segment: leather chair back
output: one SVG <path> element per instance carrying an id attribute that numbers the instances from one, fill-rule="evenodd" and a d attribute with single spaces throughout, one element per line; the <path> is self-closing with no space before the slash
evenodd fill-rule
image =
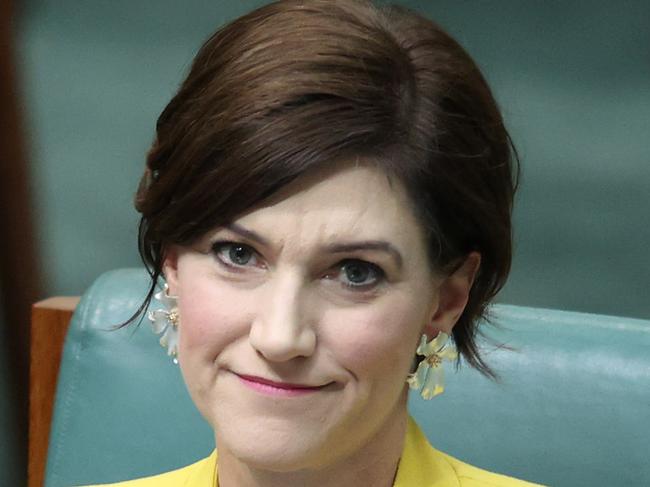
<path id="1" fill-rule="evenodd" d="M 488 332 L 492 340 L 507 347 L 486 346 L 485 357 L 501 377 L 501 383 L 493 383 L 466 366 L 457 371 L 447 366 L 446 393 L 428 402 L 412 394 L 409 408 L 435 447 L 477 466 L 545 484 L 559 486 L 650 485 L 650 321 L 502 305 L 493 306 L 493 321 L 499 325 Z M 104 274 L 87 291 L 76 310 L 66 340 L 57 391 L 46 473 L 46 487 L 58 487 L 117 481 L 153 474 L 186 465 L 208 454 L 215 447 L 212 432 L 189 399 L 179 371 L 159 345 L 147 322 L 113 331 L 113 326 L 127 319 L 142 301 L 149 279 L 142 269 L 121 269 Z"/>

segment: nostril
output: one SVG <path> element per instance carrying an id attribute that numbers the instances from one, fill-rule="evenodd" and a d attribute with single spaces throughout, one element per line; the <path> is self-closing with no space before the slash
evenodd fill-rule
<path id="1" fill-rule="evenodd" d="M 310 356 L 314 353 L 316 342 L 315 332 L 309 327 L 301 327 L 299 328 L 285 327 L 280 331 L 274 328 L 258 326 L 252 326 L 249 336 L 249 342 L 254 349 L 266 359 L 270 361 L 286 361 L 298 357 L 305 357 Z"/>

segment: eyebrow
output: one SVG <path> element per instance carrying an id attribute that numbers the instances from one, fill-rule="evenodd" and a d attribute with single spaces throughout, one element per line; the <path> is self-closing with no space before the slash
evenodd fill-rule
<path id="1" fill-rule="evenodd" d="M 229 223 L 223 227 L 245 238 L 258 243 L 265 246 L 269 246 L 270 245 L 269 241 L 261 236 L 255 232 L 247 229 L 235 223 Z"/>
<path id="2" fill-rule="evenodd" d="M 323 249 L 331 253 L 342 253 L 363 250 L 381 251 L 390 255 L 395 261 L 397 267 L 401 269 L 403 264 L 403 259 L 401 254 L 393 245 L 388 242 L 379 240 L 373 240 L 369 241 L 365 241 L 345 243 L 338 243 L 327 245 Z"/>
<path id="3" fill-rule="evenodd" d="M 336 243 L 325 245 L 322 250 L 331 253 L 343 253 L 364 250 L 378 251 L 388 253 L 395 261 L 397 267 L 401 269 L 403 265 L 403 257 L 396 247 L 387 241 L 379 240 L 370 240 L 367 241 Z M 234 223 L 229 223 L 223 227 L 245 238 L 265 246 L 270 246 L 270 242 L 259 234 Z"/>

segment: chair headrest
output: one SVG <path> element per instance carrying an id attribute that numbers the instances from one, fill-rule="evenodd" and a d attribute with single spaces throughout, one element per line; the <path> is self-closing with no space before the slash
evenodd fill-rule
<path id="1" fill-rule="evenodd" d="M 476 466 L 551 485 L 650 485 L 650 428 L 650 325 L 649 321 L 496 304 L 492 309 L 492 321 L 499 326 L 489 327 L 488 335 L 495 344 L 485 343 L 484 357 L 501 377 L 501 383 L 492 382 L 466 366 L 457 371 L 447 366 L 446 393 L 426 403 L 413 393 L 408 407 L 434 446 Z M 74 315 L 65 344 L 58 385 L 46 474 L 46 485 L 52 487 L 116 481 L 172 470 L 206 456 L 214 446 L 213 434 L 190 400 L 178 369 L 161 348 L 148 323 L 114 330 L 114 326 L 126 320 L 139 307 L 148 287 L 148 275 L 141 269 L 122 269 L 103 274 L 84 295 Z"/>

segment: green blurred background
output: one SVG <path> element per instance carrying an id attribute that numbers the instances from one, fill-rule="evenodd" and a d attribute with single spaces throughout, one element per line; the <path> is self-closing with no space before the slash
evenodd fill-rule
<path id="1" fill-rule="evenodd" d="M 522 179 L 516 207 L 515 259 L 510 280 L 500 297 L 502 302 L 646 318 L 650 318 L 650 227 L 647 217 L 650 207 L 650 1 L 543 1 L 524 0 L 428 1 L 396 2 L 420 10 L 441 24 L 462 43 L 481 66 L 497 97 L 522 160 Z M 222 23 L 267 2 L 247 0 L 225 1 L 30 0 L 18 3 L 14 25 L 15 47 L 22 90 L 38 244 L 45 281 L 45 295 L 79 295 L 103 270 L 140 265 L 136 250 L 137 215 L 132 206 L 132 199 L 154 131 L 155 119 L 177 88 L 201 42 Z M 0 485 L 23 485 L 25 461 L 13 403 L 2 352 L 0 356 Z"/>

